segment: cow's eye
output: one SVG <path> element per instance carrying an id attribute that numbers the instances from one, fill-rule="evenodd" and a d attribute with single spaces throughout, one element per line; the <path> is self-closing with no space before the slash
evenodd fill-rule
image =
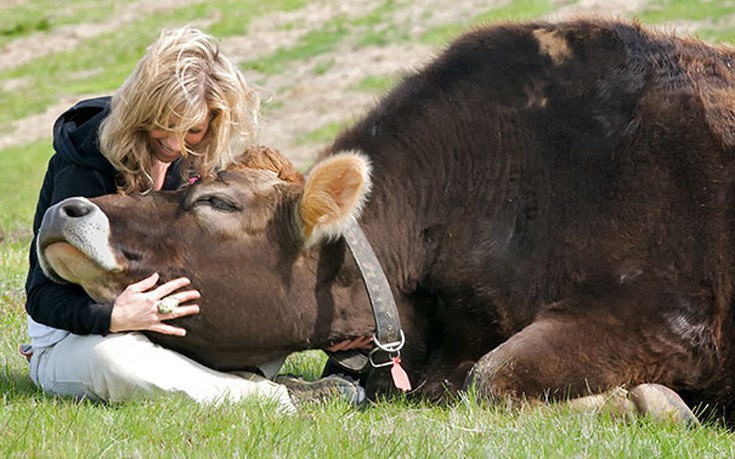
<path id="1" fill-rule="evenodd" d="M 230 200 L 221 196 L 214 195 L 200 196 L 193 204 L 194 207 L 201 206 L 207 206 L 212 208 L 216 210 L 227 212 L 235 212 L 240 210 L 239 206 Z"/>

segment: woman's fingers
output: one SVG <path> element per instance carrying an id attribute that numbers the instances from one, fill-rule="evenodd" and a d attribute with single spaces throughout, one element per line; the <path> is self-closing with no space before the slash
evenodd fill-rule
<path id="1" fill-rule="evenodd" d="M 163 284 L 159 286 L 151 292 L 154 296 L 160 299 L 184 287 L 188 286 L 192 282 L 187 278 L 182 277 L 170 281 Z"/>
<path id="2" fill-rule="evenodd" d="M 159 323 L 149 328 L 150 331 L 158 332 L 159 333 L 177 336 L 182 336 L 182 337 L 186 335 L 186 330 L 182 328 L 173 326 L 163 323 Z"/>
<path id="3" fill-rule="evenodd" d="M 199 313 L 200 309 L 198 305 L 187 305 L 185 306 L 180 306 L 176 308 L 170 313 L 165 314 L 161 314 L 161 320 L 171 320 L 177 318 L 193 315 Z"/>
<path id="4" fill-rule="evenodd" d="M 178 278 L 155 287 L 161 277 L 156 273 L 138 282 L 129 285 L 121 295 L 115 300 L 111 319 L 110 332 L 140 330 L 148 330 L 171 335 L 184 336 L 187 332 L 182 328 L 173 326 L 162 322 L 199 313 L 199 306 L 195 304 L 183 304 L 200 299 L 201 295 L 199 291 L 193 289 L 178 291 L 191 283 L 188 278 Z M 179 306 L 169 313 L 161 313 L 159 307 L 159 301 L 167 297 L 174 299 Z"/>
<path id="5" fill-rule="evenodd" d="M 144 292 L 154 287 L 158 281 L 160 277 L 158 273 L 155 273 L 150 276 L 128 286 L 127 289 L 133 292 Z"/>
<path id="6" fill-rule="evenodd" d="M 171 294 L 184 287 L 188 286 L 192 282 L 187 278 L 181 277 L 165 283 L 148 292 L 155 299 L 160 299 L 169 296 L 176 298 L 180 303 L 193 300 L 200 298 L 200 293 L 196 290 L 188 290 L 183 292 L 179 292 L 174 295 Z M 134 292 L 145 292 L 155 287 L 160 277 L 158 273 L 155 273 L 150 276 L 136 283 L 128 285 L 128 289 Z"/>
<path id="7" fill-rule="evenodd" d="M 200 292 L 196 290 L 188 290 L 183 292 L 179 292 L 166 296 L 168 297 L 176 299 L 180 304 L 199 299 L 201 296 Z"/>
<path id="8" fill-rule="evenodd" d="M 186 306 L 181 306 L 177 308 L 172 312 L 167 314 L 161 314 L 160 321 L 154 324 L 148 328 L 149 330 L 160 333 L 178 336 L 186 336 L 186 330 L 180 327 L 173 326 L 166 323 L 163 321 L 171 320 L 199 313 L 199 305 L 188 305 Z"/>

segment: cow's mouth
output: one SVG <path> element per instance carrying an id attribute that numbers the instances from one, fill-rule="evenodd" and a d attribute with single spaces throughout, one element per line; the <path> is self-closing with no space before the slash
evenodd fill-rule
<path id="1" fill-rule="evenodd" d="M 43 252 L 45 260 L 44 264 L 47 268 L 46 274 L 51 278 L 57 281 L 62 281 L 80 284 L 91 279 L 96 278 L 105 273 L 102 268 L 88 257 L 80 250 L 67 242 L 56 242 L 46 246 Z"/>
<path id="2" fill-rule="evenodd" d="M 84 198 L 69 198 L 49 208 L 44 216 L 37 239 L 37 253 L 40 266 L 48 277 L 57 282 L 69 282 L 79 284 L 86 288 L 100 282 L 106 276 L 123 271 L 124 267 L 109 244 L 109 222 L 106 216 L 95 204 Z"/>

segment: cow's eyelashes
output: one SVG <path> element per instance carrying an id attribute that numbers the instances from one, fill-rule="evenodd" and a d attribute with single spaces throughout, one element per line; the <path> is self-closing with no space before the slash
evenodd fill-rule
<path id="1" fill-rule="evenodd" d="M 235 212 L 240 210 L 239 206 L 230 200 L 220 196 L 212 195 L 202 196 L 197 199 L 196 200 L 193 205 L 194 207 L 201 206 L 207 206 L 212 208 L 216 210 L 228 212 Z"/>

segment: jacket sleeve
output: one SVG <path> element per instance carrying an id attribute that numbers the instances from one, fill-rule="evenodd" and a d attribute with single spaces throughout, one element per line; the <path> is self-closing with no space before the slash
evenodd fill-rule
<path id="1" fill-rule="evenodd" d="M 41 191 L 34 221 L 34 235 L 29 254 L 29 271 L 26 283 L 26 311 L 37 322 L 77 334 L 105 334 L 109 332 L 112 304 L 98 304 L 88 296 L 80 286 L 69 284 L 58 284 L 47 278 L 39 266 L 36 250 L 36 239 L 42 218 L 47 208 L 68 197 L 75 196 L 93 197 L 114 192 L 114 183 L 113 179 L 93 170 L 69 164 L 64 164 L 54 167 L 54 158 L 52 158 Z"/>

